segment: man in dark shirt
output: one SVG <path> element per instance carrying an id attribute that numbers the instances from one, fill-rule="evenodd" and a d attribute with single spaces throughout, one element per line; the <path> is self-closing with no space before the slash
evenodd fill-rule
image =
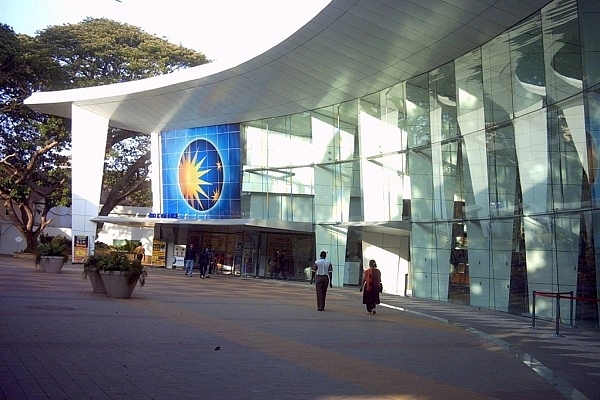
<path id="1" fill-rule="evenodd" d="M 203 280 L 205 278 L 208 270 L 208 268 L 210 261 L 210 257 L 209 253 L 205 250 L 204 250 L 199 253 L 198 258 L 198 262 L 200 270 L 200 276 Z"/>
<path id="2" fill-rule="evenodd" d="M 191 245 L 188 245 L 185 252 L 184 261 L 185 270 L 186 276 L 192 276 L 194 264 L 196 256 L 196 252 L 193 244 L 189 244 Z"/>

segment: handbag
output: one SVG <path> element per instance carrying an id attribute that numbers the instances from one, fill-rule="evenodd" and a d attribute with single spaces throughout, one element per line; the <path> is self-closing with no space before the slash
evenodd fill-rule
<path id="1" fill-rule="evenodd" d="M 381 281 L 380 283 L 379 292 L 382 293 L 383 291 L 383 285 Z"/>

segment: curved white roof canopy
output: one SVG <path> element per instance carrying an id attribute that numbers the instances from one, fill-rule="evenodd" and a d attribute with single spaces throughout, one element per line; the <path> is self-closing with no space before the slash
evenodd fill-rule
<path id="1" fill-rule="evenodd" d="M 363 0 L 333 0 L 314 18 L 287 39 L 259 56 L 231 68 L 213 63 L 149 79 L 105 86 L 33 94 L 24 102 L 31 108 L 41 112 L 70 118 L 73 104 L 109 119 L 110 126 L 148 133 L 177 129 L 248 121 L 302 112 L 358 98 L 392 86 L 401 81 L 433 69 L 478 47 L 546 5 L 551 0 L 389 0 L 385 1 Z"/>

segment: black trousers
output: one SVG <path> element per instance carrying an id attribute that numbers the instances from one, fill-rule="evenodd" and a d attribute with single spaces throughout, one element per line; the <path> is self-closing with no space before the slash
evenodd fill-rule
<path id="1" fill-rule="evenodd" d="M 322 311 L 325 307 L 325 303 L 326 295 L 329 283 L 329 277 L 326 275 L 317 275 L 315 283 L 317 300 L 317 308 Z"/>

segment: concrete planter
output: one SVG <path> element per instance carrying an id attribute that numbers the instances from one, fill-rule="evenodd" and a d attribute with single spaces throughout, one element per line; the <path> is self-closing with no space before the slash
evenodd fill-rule
<path id="1" fill-rule="evenodd" d="M 35 260 L 36 256 L 34 253 L 15 252 L 14 251 L 13 256 L 14 258 L 23 259 L 28 259 Z"/>
<path id="2" fill-rule="evenodd" d="M 64 258 L 61 256 L 41 256 L 39 264 L 39 268 L 41 272 L 54 273 L 60 273 L 64 265 Z"/>
<path id="3" fill-rule="evenodd" d="M 105 287 L 107 296 L 111 298 L 117 298 L 121 299 L 130 298 L 140 277 L 138 276 L 132 276 L 131 273 L 119 271 L 100 271 L 100 275 Z"/>
<path id="4" fill-rule="evenodd" d="M 94 293 L 105 294 L 107 293 L 102 277 L 97 269 L 90 268 L 85 271 L 87 277 L 90 281 Z"/>

